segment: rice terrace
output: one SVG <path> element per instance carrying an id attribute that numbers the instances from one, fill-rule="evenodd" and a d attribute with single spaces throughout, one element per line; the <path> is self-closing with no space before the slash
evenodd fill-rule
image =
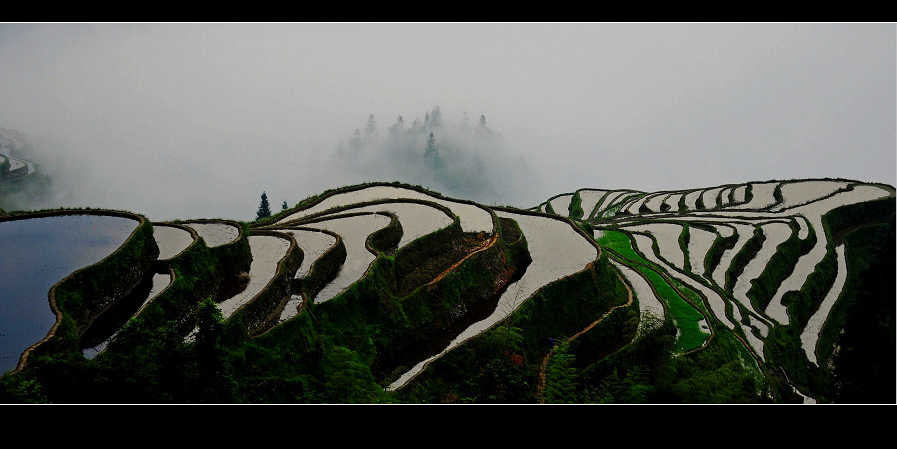
<path id="1" fill-rule="evenodd" d="M 628 404 L 637 403 L 883 403 L 894 402 L 894 186 L 844 179 L 788 179 L 651 192 L 586 185 L 525 209 L 482 204 L 408 184 L 371 182 L 326 191 L 251 222 L 212 219 L 152 223 L 139 213 L 98 209 L 0 210 L 0 332 L 3 403 L 584 403 Z M 3 155 L 0 180 L 3 196 L 36 174 L 27 160 Z"/>

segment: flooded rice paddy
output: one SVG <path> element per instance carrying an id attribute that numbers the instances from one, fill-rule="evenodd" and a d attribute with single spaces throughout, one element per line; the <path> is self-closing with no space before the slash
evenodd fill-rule
<path id="1" fill-rule="evenodd" d="M 717 207 L 718 203 L 718 199 L 719 195 L 723 188 L 724 187 L 716 187 L 710 189 L 704 190 L 702 196 L 701 194 L 701 199 L 704 209 L 711 209 Z"/>
<path id="2" fill-rule="evenodd" d="M 664 205 L 671 211 L 676 211 L 679 209 L 679 205 L 681 200 L 684 195 L 683 193 L 673 193 L 668 196 L 664 202 Z"/>
<path id="3" fill-rule="evenodd" d="M 835 208 L 893 196 L 893 187 L 845 180 L 818 179 L 812 180 L 757 182 L 669 192 L 646 193 L 628 190 L 581 189 L 577 191 L 583 210 L 583 220 L 595 225 L 612 222 L 614 227 L 629 233 L 638 252 L 662 269 L 676 281 L 699 293 L 711 312 L 727 327 L 743 335 L 747 346 L 757 355 L 763 354 L 764 341 L 774 324 L 788 324 L 788 313 L 781 300 L 789 292 L 800 291 L 819 264 L 831 256 L 831 236 L 823 225 L 823 216 Z M 772 258 L 782 250 L 781 244 L 793 238 L 805 241 L 815 235 L 816 243 L 800 256 L 781 280 L 764 310 L 755 308 L 747 294 Z M 846 268 L 841 249 L 835 249 L 838 265 L 837 276 L 822 305 L 803 331 L 801 339 L 809 360 L 816 363 L 814 352 L 819 333 L 843 286 Z M 570 216 L 565 208 L 571 195 L 556 195 L 540 205 L 539 210 L 545 210 L 550 204 L 558 216 Z M 728 249 L 723 250 L 708 273 L 705 264 L 713 246 L 735 236 Z M 733 278 L 733 265 L 739 256 L 749 256 L 744 265 L 739 264 L 740 273 Z M 764 238 L 757 247 L 746 247 L 758 230 Z M 631 270 L 622 269 L 638 291 L 638 279 Z M 687 246 L 681 245 L 685 223 L 689 224 Z M 652 297 L 643 290 L 641 297 Z"/>
<path id="4" fill-rule="evenodd" d="M 652 224 L 637 225 L 625 228 L 634 232 L 641 232 L 650 235 L 658 247 L 658 255 L 675 267 L 680 269 L 684 267 L 685 255 L 679 244 L 679 238 L 682 232 L 682 225 L 674 223 L 650 223 Z"/>
<path id="5" fill-rule="evenodd" d="M 10 172 L 14 172 L 23 168 L 23 167 L 27 167 L 27 168 L 22 176 L 32 175 L 35 171 L 35 168 L 32 162 L 16 158 L 17 157 L 8 156 L 6 158 L 10 165 L 9 170 Z"/>
<path id="6" fill-rule="evenodd" d="M 228 318 L 241 307 L 250 301 L 266 287 L 276 273 L 279 262 L 286 256 L 291 244 L 289 240 L 282 237 L 267 235 L 250 235 L 248 239 L 252 256 L 249 274 L 250 278 L 246 288 L 236 295 L 217 304 L 224 318 Z"/>
<path id="7" fill-rule="evenodd" d="M 813 314 L 802 332 L 800 337 L 803 348 L 809 361 L 818 365 L 815 349 L 819 335 L 832 307 L 840 295 L 847 278 L 847 266 L 845 254 L 845 246 L 842 244 L 836 247 L 835 250 L 837 257 L 837 271 L 835 281 L 823 300 L 817 312 Z"/>
<path id="8" fill-rule="evenodd" d="M 829 254 L 829 238 L 821 221 L 824 214 L 839 206 L 890 196 L 891 191 L 872 185 L 856 185 L 850 181 L 811 180 L 798 182 L 767 182 L 650 194 L 628 190 L 579 189 L 583 220 L 604 218 L 632 236 L 633 248 L 676 281 L 699 293 L 710 310 L 728 328 L 739 331 L 755 354 L 763 354 L 764 340 L 773 325 L 789 323 L 781 298 L 788 292 L 802 289 L 808 277 Z M 13 368 L 24 350 L 44 337 L 55 322 L 46 294 L 55 283 L 77 269 L 95 263 L 119 247 L 138 224 L 136 220 L 110 216 L 72 215 L 0 221 L 0 373 Z M 305 255 L 294 276 L 304 278 L 315 261 L 336 243 L 338 234 L 346 247 L 346 259 L 334 278 L 313 298 L 304 298 L 319 304 L 340 294 L 364 276 L 377 256 L 365 246 L 370 235 L 391 223 L 384 211 L 395 215 L 404 230 L 398 247 L 452 224 L 456 214 L 465 232 L 493 232 L 493 216 L 487 208 L 398 186 L 374 185 L 360 189 L 340 192 L 307 209 L 292 213 L 271 227 L 278 232 L 291 235 Z M 406 384 L 433 360 L 498 323 L 546 285 L 582 270 L 599 256 L 600 249 L 569 222 L 521 211 L 495 210 L 496 216 L 516 220 L 525 236 L 532 261 L 520 278 L 506 287 L 491 315 L 461 331 L 440 353 L 421 361 L 388 387 L 393 390 Z M 250 235 L 249 244 L 253 257 L 246 289 L 218 305 L 226 319 L 265 290 L 290 247 L 290 239 L 271 235 Z M 783 243 L 795 235 L 803 241 L 813 234 L 818 238 L 815 246 L 799 258 L 764 310 L 755 310 L 746 294 Z M 847 278 L 843 245 L 836 248 L 838 275 L 819 309 L 804 329 L 800 339 L 809 360 L 816 364 L 815 347 L 819 333 Z M 665 317 L 665 308 L 649 282 L 624 260 L 610 260 L 631 283 L 643 316 Z M 174 224 L 156 224 L 153 231 L 163 261 L 172 258 L 194 243 L 191 232 Z M 182 224 L 196 231 L 209 247 L 231 243 L 240 236 L 240 228 L 230 223 L 204 220 Z M 755 249 L 738 277 L 726 279 L 736 257 L 759 228 L 766 239 Z M 734 247 L 723 251 L 712 273 L 705 273 L 705 260 L 719 238 L 738 234 Z M 144 288 L 137 312 L 172 282 L 168 274 L 152 276 L 152 286 Z M 539 211 L 550 205 L 555 214 L 567 217 L 574 194 L 563 194 L 539 205 Z M 303 298 L 294 294 L 281 314 L 281 321 L 294 317 Z M 90 358 L 102 351 L 111 336 L 82 351 Z M 688 246 L 679 245 L 688 223 Z M 614 216 L 619 209 L 632 215 Z M 680 213 L 680 203 L 691 213 Z M 646 209 L 654 221 L 646 222 Z M 99 222 L 78 224 L 77 220 Z"/>
<path id="9" fill-rule="evenodd" d="M 699 276 L 704 277 L 705 271 L 705 258 L 709 250 L 717 238 L 717 233 L 694 227 L 690 227 L 689 232 L 688 253 L 690 270 Z"/>
<path id="10" fill-rule="evenodd" d="M 759 183 L 751 183 L 751 199 L 744 203 L 731 207 L 733 209 L 763 210 L 776 204 L 775 191 L 779 184 L 778 182 L 761 182 Z"/>
<path id="11" fill-rule="evenodd" d="M 663 320 L 665 316 L 665 309 L 648 281 L 634 269 L 613 260 L 610 262 L 620 270 L 623 275 L 629 282 L 638 301 L 640 313 L 642 317 L 639 323 L 639 330 L 641 330 L 646 317 L 651 316 Z"/>
<path id="12" fill-rule="evenodd" d="M 774 207 L 771 211 L 781 211 L 806 204 L 823 198 L 847 188 L 849 184 L 844 181 L 814 180 L 806 181 L 783 183 L 781 185 L 781 190 L 783 201 Z"/>
<path id="13" fill-rule="evenodd" d="M 25 349 L 43 339 L 55 323 L 56 317 L 50 307 L 48 294 L 52 286 L 77 270 L 96 263 L 111 254 L 123 244 L 140 223 L 136 219 L 114 216 L 84 214 L 37 217 L 0 222 L 0 373 L 13 369 Z"/>
<path id="14" fill-rule="evenodd" d="M 667 198 L 668 194 L 655 194 L 648 197 L 647 198 L 644 204 L 650 211 L 655 212 L 659 212 L 662 210 L 662 206 Z"/>
<path id="15" fill-rule="evenodd" d="M 822 216 L 829 211 L 844 205 L 874 200 L 888 196 L 889 192 L 879 187 L 867 185 L 856 185 L 853 189 L 841 191 L 836 194 L 794 207 L 788 210 L 788 214 L 800 214 L 808 221 L 811 227 L 817 231 L 817 242 L 809 252 L 800 257 L 791 275 L 782 282 L 766 309 L 766 314 L 781 324 L 789 324 L 789 319 L 785 307 L 781 302 L 784 295 L 790 291 L 799 291 L 815 268 L 827 254 L 827 237 L 819 231 L 823 229 Z M 799 189 L 802 194 L 801 202 L 812 196 Z M 840 188 L 840 184 L 825 184 L 831 189 Z"/>
<path id="16" fill-rule="evenodd" d="M 696 191 L 691 191 L 685 194 L 684 201 L 686 209 L 693 211 L 697 209 L 697 200 L 701 195 L 701 191 L 695 190 Z"/>
<path id="17" fill-rule="evenodd" d="M 793 232 L 790 226 L 784 222 L 769 222 L 761 225 L 761 230 L 766 237 L 756 255 L 747 263 L 742 272 L 735 280 L 732 290 L 733 297 L 749 310 L 753 310 L 753 307 L 747 295 L 748 290 L 753 286 L 752 281 L 759 277 L 765 269 L 768 261 L 777 251 L 779 245 L 783 243 L 791 237 Z"/>
<path id="18" fill-rule="evenodd" d="M 385 215 L 375 214 L 363 214 L 325 220 L 317 222 L 302 224 L 306 227 L 329 230 L 341 236 L 346 248 L 346 260 L 335 278 L 322 289 L 314 298 L 314 303 L 320 303 L 331 299 L 339 294 L 361 278 L 375 259 L 375 254 L 366 248 L 366 239 L 373 233 L 391 223 L 391 218 Z"/>
<path id="19" fill-rule="evenodd" d="M 720 260 L 712 274 L 712 278 L 715 283 L 723 288 L 726 284 L 726 274 L 735 256 L 740 253 L 747 241 L 752 237 L 754 230 L 754 225 L 738 223 L 734 223 L 725 227 L 729 229 L 734 229 L 735 235 L 737 235 L 737 239 L 733 247 L 724 251 Z"/>
<path id="20" fill-rule="evenodd" d="M 423 236 L 452 225 L 453 218 L 440 209 L 423 204 L 410 202 L 391 202 L 380 204 L 364 206 L 350 210 L 354 212 L 391 212 L 397 216 L 402 227 L 403 233 L 398 245 L 399 248 Z"/>
<path id="21" fill-rule="evenodd" d="M 135 289 L 130 298 L 124 298 L 112 309 L 100 317 L 82 336 L 81 342 L 85 347 L 81 351 L 86 358 L 92 359 L 106 348 L 108 344 L 129 319 L 142 311 L 151 301 L 168 287 L 172 281 L 172 276 L 168 273 L 156 273 L 150 278 L 148 291 L 144 288 Z M 113 314 L 113 317 L 105 317 L 109 314 Z M 97 326 L 100 330 L 94 330 Z M 128 302 L 133 304 L 124 304 Z"/>
<path id="22" fill-rule="evenodd" d="M 573 194 L 565 194 L 550 200 L 549 203 L 553 211 L 557 214 L 563 216 L 569 216 L 569 209 Z"/>
<path id="23" fill-rule="evenodd" d="M 202 237 L 208 247 L 214 247 L 230 243 L 236 240 L 239 236 L 240 230 L 232 224 L 220 222 L 192 222 L 184 224 L 195 230 L 200 237 Z"/>
<path id="24" fill-rule="evenodd" d="M 291 235 L 303 252 L 303 260 L 296 273 L 294 278 L 301 279 L 306 277 L 315 261 L 336 243 L 337 239 L 332 235 L 319 230 L 289 229 L 278 229 L 278 232 Z"/>
<path id="25" fill-rule="evenodd" d="M 493 232 L 493 224 L 491 214 L 484 208 L 474 204 L 433 196 L 414 189 L 392 186 L 375 185 L 357 190 L 341 192 L 337 194 L 326 198 L 319 203 L 280 219 L 277 223 L 280 224 L 299 219 L 334 208 L 381 200 L 412 199 L 428 201 L 447 207 L 460 218 L 462 229 L 466 232 Z"/>
<path id="26" fill-rule="evenodd" d="M 194 242 L 194 236 L 187 230 L 177 226 L 158 224 L 153 224 L 154 237 L 161 253 L 157 256 L 161 260 L 167 260 L 177 255 Z"/>
<path id="27" fill-rule="evenodd" d="M 465 341 L 482 333 L 512 313 L 528 298 L 538 290 L 550 283 L 583 270 L 587 265 L 599 257 L 598 250 L 588 238 L 579 233 L 567 222 L 541 216 L 508 212 L 496 212 L 499 217 L 515 219 L 526 237 L 532 261 L 521 278 L 509 286 L 501 296 L 494 312 L 488 317 L 471 325 L 454 338 L 441 352 L 420 362 L 389 386 L 390 391 L 400 388 L 425 368 L 428 363 L 444 354 Z"/>
<path id="28" fill-rule="evenodd" d="M 579 194 L 581 203 L 581 207 L 583 211 L 583 219 L 588 219 L 599 205 L 601 200 L 609 193 L 605 190 L 598 190 L 584 189 L 579 191 Z"/>

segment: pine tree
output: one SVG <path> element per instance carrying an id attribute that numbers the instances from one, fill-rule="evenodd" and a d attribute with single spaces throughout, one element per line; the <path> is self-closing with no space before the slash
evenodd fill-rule
<path id="1" fill-rule="evenodd" d="M 257 216 L 256 220 L 260 220 L 271 216 L 271 212 L 270 207 L 266 193 L 264 190 L 261 196 L 261 200 L 259 208 L 257 212 Z"/>
<path id="2" fill-rule="evenodd" d="M 424 156 L 425 162 L 429 168 L 434 169 L 438 169 L 441 163 L 435 138 L 434 133 L 430 131 L 427 147 Z"/>
<path id="3" fill-rule="evenodd" d="M 287 210 L 288 208 L 288 204 L 286 200 L 284 200 L 282 204 L 282 210 Z"/>
<path id="4" fill-rule="evenodd" d="M 395 124 L 389 129 L 391 135 L 404 131 L 404 123 L 403 118 L 400 114 Z"/>
<path id="5" fill-rule="evenodd" d="M 365 131 L 365 137 L 370 138 L 375 137 L 377 133 L 377 126 L 376 119 L 372 113 L 369 117 Z"/>
<path id="6" fill-rule="evenodd" d="M 442 115 L 439 106 L 436 106 L 431 112 L 428 116 L 429 117 L 428 126 L 433 127 L 442 127 Z"/>

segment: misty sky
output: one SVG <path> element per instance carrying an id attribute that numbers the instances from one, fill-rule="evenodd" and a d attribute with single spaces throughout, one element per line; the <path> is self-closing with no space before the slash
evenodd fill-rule
<path id="1" fill-rule="evenodd" d="M 285 199 L 290 205 L 326 189 L 375 179 L 376 173 L 340 169 L 330 156 L 374 115 L 382 133 L 401 115 L 408 124 L 438 106 L 448 120 L 485 116 L 490 129 L 502 136 L 501 160 L 521 161 L 530 170 L 488 170 L 484 176 L 507 179 L 518 188 L 497 193 L 493 203 L 532 207 L 554 195 L 585 187 L 658 191 L 777 179 L 832 177 L 895 184 L 895 85 L 895 24 L 300 24 L 6 24 L 0 24 L 0 126 L 33 136 L 43 170 L 52 173 L 60 194 L 57 207 L 105 207 L 143 213 L 153 220 L 200 218 L 254 219 L 261 192 L 265 190 L 276 212 Z"/>

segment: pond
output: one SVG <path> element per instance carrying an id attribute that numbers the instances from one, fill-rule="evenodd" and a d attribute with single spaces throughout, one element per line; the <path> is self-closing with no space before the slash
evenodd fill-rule
<path id="1" fill-rule="evenodd" d="M 136 219 L 106 215 L 89 215 L 85 214 L 36 217 L 0 222 L 0 373 L 14 369 L 23 351 L 45 337 L 56 321 L 56 317 L 50 307 L 48 294 L 52 286 L 75 271 L 98 262 L 112 253 L 122 245 L 139 224 Z"/>

